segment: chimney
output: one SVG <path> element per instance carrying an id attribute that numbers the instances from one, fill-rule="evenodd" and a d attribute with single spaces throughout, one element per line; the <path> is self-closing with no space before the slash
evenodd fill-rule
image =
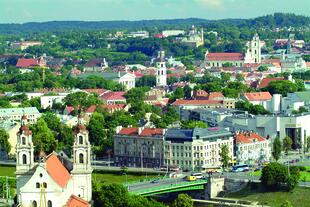
<path id="1" fill-rule="evenodd" d="M 144 129 L 144 125 L 143 127 L 139 127 L 138 130 L 138 135 L 140 135 Z"/>
<path id="2" fill-rule="evenodd" d="M 116 129 L 116 134 L 117 134 L 122 130 L 122 126 L 117 126 Z"/>

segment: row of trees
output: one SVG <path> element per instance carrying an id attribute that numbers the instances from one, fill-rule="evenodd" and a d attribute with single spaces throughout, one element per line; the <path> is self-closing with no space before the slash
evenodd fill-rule
<path id="1" fill-rule="evenodd" d="M 121 185 L 113 184 L 108 185 L 101 185 L 103 186 L 94 185 L 93 190 L 94 206 L 117 207 L 164 207 L 168 206 L 152 199 L 148 199 L 144 197 L 137 195 L 133 195 L 129 194 L 127 190 Z M 185 194 L 179 194 L 179 196 L 171 203 L 170 207 L 193 207 L 193 202 L 189 196 Z"/>

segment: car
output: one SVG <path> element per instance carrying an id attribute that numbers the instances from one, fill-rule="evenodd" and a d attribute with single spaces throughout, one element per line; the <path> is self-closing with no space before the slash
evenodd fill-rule
<path id="1" fill-rule="evenodd" d="M 150 182 L 154 184 L 156 183 L 159 183 L 159 179 L 155 179 Z"/>

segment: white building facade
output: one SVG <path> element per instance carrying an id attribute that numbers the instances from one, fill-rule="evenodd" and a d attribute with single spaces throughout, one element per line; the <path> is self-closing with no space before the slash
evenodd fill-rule
<path id="1" fill-rule="evenodd" d="M 165 136 L 164 148 L 165 162 L 168 165 L 175 165 L 180 167 L 184 170 L 202 170 L 203 168 L 216 167 L 221 167 L 221 162 L 220 153 L 222 145 L 227 145 L 229 149 L 229 156 L 233 159 L 233 137 L 232 133 L 222 128 L 208 128 L 206 129 L 196 128 L 194 129 L 167 129 Z"/>
<path id="2" fill-rule="evenodd" d="M 242 164 L 246 163 L 248 164 L 261 163 L 265 161 L 269 161 L 271 157 L 271 146 L 270 141 L 255 133 L 251 132 L 236 132 L 235 137 L 235 147 L 237 162 Z"/>

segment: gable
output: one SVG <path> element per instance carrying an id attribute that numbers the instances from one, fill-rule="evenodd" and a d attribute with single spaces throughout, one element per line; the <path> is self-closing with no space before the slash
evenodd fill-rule
<path id="1" fill-rule="evenodd" d="M 46 182 L 48 191 L 57 191 L 61 192 L 62 190 L 62 188 L 56 183 L 43 166 L 38 165 L 35 169 L 35 171 L 31 177 L 27 182 L 25 185 L 20 188 L 20 192 L 25 193 L 39 193 L 41 192 L 41 188 L 37 188 L 36 184 L 39 183 L 40 185 Z"/>

